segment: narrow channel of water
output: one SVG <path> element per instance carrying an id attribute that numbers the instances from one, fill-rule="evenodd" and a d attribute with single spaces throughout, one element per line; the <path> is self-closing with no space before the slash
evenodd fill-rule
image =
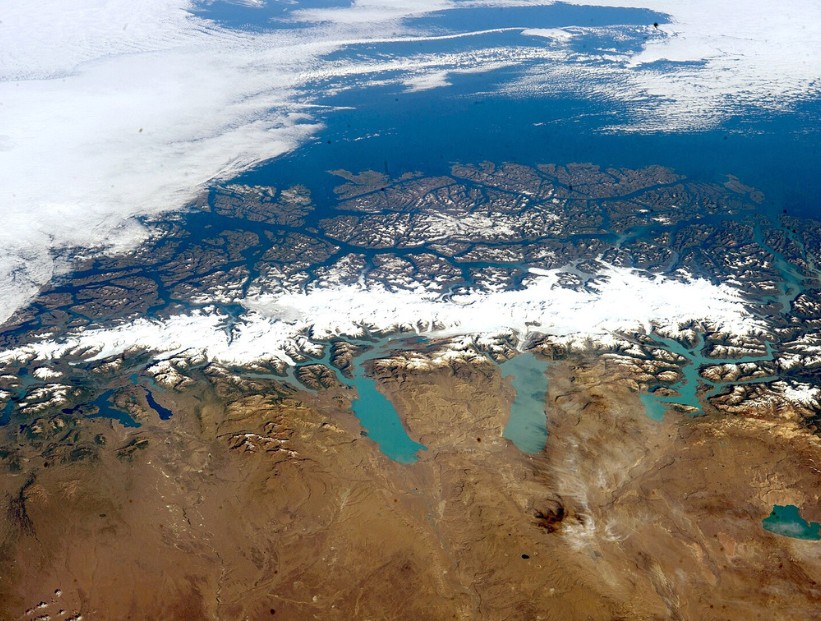
<path id="1" fill-rule="evenodd" d="M 715 358 L 704 355 L 706 345 L 700 333 L 694 347 L 688 347 L 673 339 L 654 334 L 652 338 L 660 347 L 685 359 L 685 363 L 682 368 L 682 379 L 674 384 L 666 387 L 677 394 L 661 395 L 658 390 L 662 385 L 653 386 L 648 392 L 642 393 L 640 397 L 648 417 L 654 420 L 662 420 L 668 405 L 676 404 L 694 408 L 694 416 L 703 412 L 699 394 L 703 391 L 704 401 L 718 394 L 728 386 L 776 381 L 777 376 L 762 376 L 738 381 L 716 382 L 703 377 L 699 372 L 702 367 L 725 364 L 741 364 L 753 362 L 764 362 L 774 360 L 771 342 L 765 342 L 766 352 L 764 356 L 750 356 L 734 358 Z"/>
<path id="2" fill-rule="evenodd" d="M 656 393 L 662 385 L 654 386 L 639 396 L 649 417 L 654 420 L 662 420 L 669 405 L 677 404 L 694 408 L 694 414 L 702 413 L 702 403 L 717 395 L 727 387 L 746 384 L 771 382 L 777 380 L 779 376 L 762 376 L 739 381 L 713 382 L 701 376 L 699 372 L 702 367 L 723 364 L 741 364 L 749 362 L 764 362 L 774 360 L 771 342 L 765 342 L 766 355 L 731 359 L 716 359 L 704 355 L 705 346 L 702 335 L 698 335 L 699 339 L 694 347 L 688 348 L 677 341 L 654 334 L 653 338 L 660 347 L 683 357 L 687 361 L 681 370 L 683 375 L 682 380 L 668 387 L 678 394 L 666 396 Z M 786 316 L 791 310 L 793 301 L 806 289 L 805 278 L 799 269 L 788 261 L 784 254 L 774 249 L 766 240 L 761 226 L 757 225 L 754 230 L 754 242 L 772 254 L 773 265 L 778 271 L 781 278 L 777 293 L 763 299 L 778 304 L 780 313 Z M 779 227 L 784 234 L 801 244 L 785 227 Z M 699 393 L 703 393 L 703 398 L 699 399 Z"/>

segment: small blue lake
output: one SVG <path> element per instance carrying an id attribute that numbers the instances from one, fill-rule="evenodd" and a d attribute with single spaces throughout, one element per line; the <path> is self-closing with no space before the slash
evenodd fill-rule
<path id="1" fill-rule="evenodd" d="M 544 450 L 547 439 L 546 401 L 548 388 L 547 372 L 548 362 L 537 357 L 532 353 L 524 352 L 501 364 L 502 376 L 510 379 L 516 395 L 511 407 L 509 418 L 502 435 L 513 442 L 518 449 L 527 454 L 538 454 Z"/>
<path id="2" fill-rule="evenodd" d="M 779 535 L 798 539 L 809 540 L 821 540 L 821 523 L 815 522 L 809 522 L 802 518 L 799 508 L 794 505 L 775 505 L 772 510 L 771 514 L 763 520 L 762 524 L 765 530 Z"/>
<path id="3" fill-rule="evenodd" d="M 63 414 L 84 415 L 88 418 L 106 418 L 117 421 L 125 427 L 130 428 L 140 427 L 141 423 L 133 418 L 129 413 L 115 406 L 113 398 L 119 388 L 114 388 L 101 392 L 91 403 L 86 403 L 70 408 L 63 409 Z M 154 395 L 148 388 L 141 386 L 145 394 L 147 404 L 155 411 L 161 420 L 168 420 L 172 417 L 173 412 L 156 401 Z M 137 385 L 137 375 L 135 372 L 130 378 L 132 383 Z"/>
<path id="4" fill-rule="evenodd" d="M 87 415 L 88 418 L 106 418 L 115 420 L 125 427 L 139 427 L 142 425 L 137 421 L 128 413 L 115 407 L 112 403 L 112 397 L 117 389 L 111 389 L 100 394 L 92 403 L 98 410 L 96 413 Z"/>
<path id="5" fill-rule="evenodd" d="M 157 402 L 154 397 L 151 391 L 146 388 L 144 388 L 146 399 L 149 406 L 156 411 L 161 420 L 166 420 L 170 419 L 173 413 L 170 409 L 166 408 Z"/>

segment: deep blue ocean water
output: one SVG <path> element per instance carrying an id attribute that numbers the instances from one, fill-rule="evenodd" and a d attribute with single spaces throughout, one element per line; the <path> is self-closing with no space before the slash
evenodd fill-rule
<path id="1" fill-rule="evenodd" d="M 397 175 L 410 170 L 434 174 L 447 172 L 453 162 L 512 161 L 526 164 L 584 162 L 601 165 L 634 168 L 652 164 L 665 165 L 694 180 L 723 181 L 729 173 L 766 192 L 766 207 L 809 217 L 821 215 L 817 200 L 821 194 L 821 101 L 802 102 L 786 112 L 769 112 L 751 107 L 709 130 L 669 132 L 611 131 L 612 126 L 631 122 L 633 110 L 613 99 L 566 90 L 550 94 L 531 93 L 527 97 L 502 95 L 498 92 L 525 69 L 539 69 L 537 64 L 504 68 L 482 73 L 449 75 L 450 86 L 410 93 L 402 84 L 372 86 L 352 85 L 349 77 L 310 86 L 317 103 L 348 108 L 320 116 L 325 128 L 313 141 L 289 155 L 261 165 L 241 177 L 243 181 L 264 184 L 302 183 L 327 191 L 336 181 L 324 172 L 342 166 L 351 170 L 373 169 Z M 441 11 L 408 21 L 409 25 L 444 34 L 513 27 L 541 28 L 599 25 L 619 26 L 620 37 L 603 40 L 600 32 L 574 38 L 573 45 L 633 52 L 642 47 L 653 22 L 665 23 L 667 15 L 646 10 L 572 6 L 559 3 L 546 7 L 491 9 L 458 9 Z M 439 54 L 463 50 L 502 47 L 550 46 L 544 38 L 522 36 L 517 32 L 502 32 L 458 39 L 355 45 L 334 52 L 328 59 L 402 58 L 418 53 Z M 239 8 L 218 1 L 210 9 L 232 6 L 232 11 L 266 13 L 260 9 Z M 399 74 L 379 74 L 378 78 L 402 78 Z M 334 94 L 322 97 L 323 88 Z"/>
<path id="2" fill-rule="evenodd" d="M 328 8 L 349 6 L 350 2 L 343 0 L 301 0 L 297 3 L 281 0 L 269 0 L 258 6 L 241 2 L 234 2 L 222 0 L 202 0 L 196 3 L 192 12 L 199 17 L 206 18 L 224 27 L 239 30 L 264 31 L 296 27 L 291 13 L 295 10 L 300 9 Z"/>
<path id="3" fill-rule="evenodd" d="M 468 94 L 465 90 L 481 90 L 491 76 L 460 76 L 454 86 L 417 93 L 407 93 L 386 87 L 370 89 L 369 96 L 355 103 L 352 95 L 334 97 L 334 104 L 356 105 L 356 109 L 333 112 L 324 119 L 326 129 L 311 143 L 293 153 L 260 166 L 240 177 L 242 182 L 277 185 L 296 183 L 310 184 L 317 198 L 333 198 L 330 189 L 340 181 L 325 172 L 342 166 L 352 171 L 375 170 L 397 176 L 410 170 L 433 174 L 447 173 L 453 163 L 473 163 L 483 161 L 511 161 L 525 164 L 587 162 L 605 166 L 637 168 L 653 164 L 667 166 L 695 181 L 723 182 L 731 174 L 765 192 L 764 209 L 813 218 L 821 217 L 821 166 L 821 128 L 807 132 L 793 114 L 773 114 L 762 120 L 755 133 L 727 126 L 695 133 L 610 134 L 603 129 L 612 123 L 615 112 L 596 102 L 566 98 L 518 99 L 498 95 Z M 821 117 L 821 105 L 816 103 L 813 110 Z"/>
<path id="4" fill-rule="evenodd" d="M 559 2 L 544 6 L 494 7 L 460 7 L 438 11 L 419 17 L 407 20 L 409 26 L 422 28 L 426 30 L 436 29 L 447 32 L 467 32 L 493 29 L 526 27 L 534 28 L 596 27 L 634 25 L 641 26 L 665 23 L 668 19 L 665 14 L 645 9 L 613 7 L 589 7 Z"/>

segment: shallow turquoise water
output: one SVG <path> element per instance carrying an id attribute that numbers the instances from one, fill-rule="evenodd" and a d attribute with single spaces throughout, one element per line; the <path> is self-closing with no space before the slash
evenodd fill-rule
<path id="1" fill-rule="evenodd" d="M 372 348 L 354 359 L 354 379 L 347 378 L 330 364 L 329 345 L 321 358 L 310 360 L 289 370 L 287 378 L 297 385 L 295 369 L 306 364 L 322 364 L 333 370 L 340 382 L 356 390 L 358 395 L 352 404 L 352 409 L 370 440 L 374 441 L 383 453 L 391 459 L 400 463 L 414 463 L 418 458 L 420 452 L 428 448 L 412 439 L 409 435 L 392 403 L 378 390 L 376 382 L 364 372 L 364 363 L 387 355 L 392 346 L 398 346 L 399 341 L 390 338 L 374 342 L 349 339 L 353 343 L 370 345 Z M 510 377 L 516 394 L 503 435 L 514 443 L 519 450 L 529 454 L 537 454 L 544 450 L 547 437 L 547 425 L 545 407 L 548 385 L 546 373 L 548 363 L 530 353 L 523 353 L 500 365 L 503 377 Z"/>
<path id="2" fill-rule="evenodd" d="M 520 451 L 530 454 L 537 454 L 544 450 L 547 438 L 546 399 L 548 388 L 547 369 L 548 363 L 531 353 L 527 352 L 518 355 L 501 365 L 502 377 L 511 377 L 511 382 L 516 392 L 509 419 L 503 433 L 504 437 L 512 441 Z"/>
<path id="3" fill-rule="evenodd" d="M 718 394 L 727 386 L 755 383 L 769 382 L 778 378 L 771 376 L 764 376 L 742 381 L 714 382 L 702 377 L 699 372 L 702 367 L 723 364 L 741 364 L 751 362 L 769 361 L 773 359 L 772 344 L 766 342 L 766 355 L 723 359 L 704 356 L 705 343 L 701 334 L 692 349 L 675 340 L 653 334 L 652 338 L 660 348 L 679 355 L 685 359 L 685 363 L 681 370 L 683 376 L 681 381 L 668 387 L 677 393 L 669 396 L 655 394 L 655 387 L 639 396 L 647 415 L 654 420 L 662 420 L 668 405 L 678 404 L 695 408 L 694 414 L 702 413 L 701 401 L 699 397 L 699 388 L 707 388 L 704 398 L 708 399 Z"/>
<path id="4" fill-rule="evenodd" d="M 375 342 L 350 340 L 359 345 L 369 345 L 373 347 L 354 359 L 354 379 L 347 378 L 330 363 L 330 345 L 326 346 L 324 354 L 321 358 L 313 359 L 288 370 L 288 377 L 294 385 L 298 384 L 305 390 L 313 391 L 301 385 L 296 378 L 294 371 L 300 366 L 312 364 L 321 364 L 332 370 L 340 382 L 355 389 L 358 395 L 352 404 L 352 410 L 360 422 L 369 439 L 373 440 L 387 457 L 397 462 L 406 464 L 416 462 L 419 451 L 426 450 L 425 446 L 413 440 L 408 434 L 394 406 L 377 388 L 376 382 L 364 372 L 364 363 L 370 360 L 385 356 L 392 342 L 392 338 Z"/>
<path id="5" fill-rule="evenodd" d="M 775 505 L 770 515 L 762 521 L 764 529 L 779 535 L 800 539 L 809 540 L 821 540 L 821 523 L 815 522 L 809 522 L 801 517 L 799 508 L 794 505 Z"/>
<path id="6" fill-rule="evenodd" d="M 364 373 L 363 362 L 385 355 L 383 348 L 374 348 L 356 359 L 354 377 L 352 381 L 337 373 L 338 377 L 345 383 L 352 386 L 357 390 L 358 398 L 352 404 L 353 411 L 370 437 L 389 458 L 401 463 L 412 463 L 417 460 L 419 451 L 426 450 L 426 447 L 410 438 L 393 404 L 377 389 L 375 381 Z"/>

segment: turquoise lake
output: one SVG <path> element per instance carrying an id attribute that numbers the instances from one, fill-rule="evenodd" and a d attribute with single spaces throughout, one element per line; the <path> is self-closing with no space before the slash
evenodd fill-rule
<path id="1" fill-rule="evenodd" d="M 388 356 L 391 345 L 397 345 L 398 341 L 389 338 L 381 341 L 361 341 L 349 338 L 349 342 L 359 345 L 367 345 L 372 348 L 353 359 L 354 375 L 353 379 L 347 378 L 330 363 L 330 345 L 326 346 L 324 354 L 321 358 L 309 360 L 290 369 L 287 376 L 291 383 L 311 392 L 314 391 L 302 385 L 295 377 L 295 369 L 305 365 L 322 364 L 334 372 L 339 382 L 356 390 L 358 396 L 352 403 L 352 409 L 368 438 L 377 444 L 381 451 L 389 458 L 400 463 L 407 464 L 417 461 L 420 451 L 426 450 L 425 446 L 413 440 L 409 435 L 394 405 L 378 390 L 375 380 L 365 373 L 364 362 Z"/>
<path id="2" fill-rule="evenodd" d="M 503 433 L 504 437 L 512 441 L 516 447 L 524 453 L 537 454 L 544 450 L 547 439 L 546 401 L 548 388 L 548 381 L 546 373 L 548 365 L 547 361 L 539 358 L 529 352 L 524 352 L 501 364 L 502 376 L 510 379 L 516 395 L 511 407 L 510 416 Z"/>
<path id="3" fill-rule="evenodd" d="M 388 457 L 400 463 L 412 463 L 417 460 L 419 451 L 426 450 L 425 446 L 411 439 L 406 430 L 393 404 L 377 389 L 376 382 L 364 372 L 363 363 L 384 355 L 384 349 L 376 348 L 357 358 L 353 381 L 346 378 L 340 373 L 336 373 L 340 380 L 356 389 L 358 397 L 352 404 L 353 411 L 370 437 Z"/>
<path id="4" fill-rule="evenodd" d="M 821 523 L 815 522 L 809 522 L 802 518 L 798 507 L 794 505 L 774 505 L 771 515 L 764 519 L 762 523 L 765 530 L 780 535 L 797 539 L 812 540 L 821 540 Z"/>
<path id="5" fill-rule="evenodd" d="M 359 345 L 365 344 L 373 347 L 354 359 L 354 379 L 347 378 L 329 363 L 330 346 L 322 357 L 305 362 L 296 367 L 312 364 L 322 364 L 333 370 L 340 382 L 356 390 L 357 397 L 352 404 L 352 409 L 369 439 L 375 442 L 383 453 L 391 459 L 400 463 L 409 464 L 417 460 L 421 451 L 428 450 L 425 446 L 411 438 L 393 404 L 378 389 L 375 380 L 365 373 L 364 362 L 389 356 L 390 349 L 399 345 L 399 341 L 388 339 L 375 342 L 350 340 Z M 516 394 L 502 436 L 512 441 L 517 448 L 526 454 L 538 454 L 544 450 L 547 438 L 547 423 L 545 409 L 548 387 L 547 371 L 548 362 L 526 351 L 500 365 L 502 377 L 509 378 Z M 294 384 L 298 384 L 292 368 L 287 376 Z"/>

